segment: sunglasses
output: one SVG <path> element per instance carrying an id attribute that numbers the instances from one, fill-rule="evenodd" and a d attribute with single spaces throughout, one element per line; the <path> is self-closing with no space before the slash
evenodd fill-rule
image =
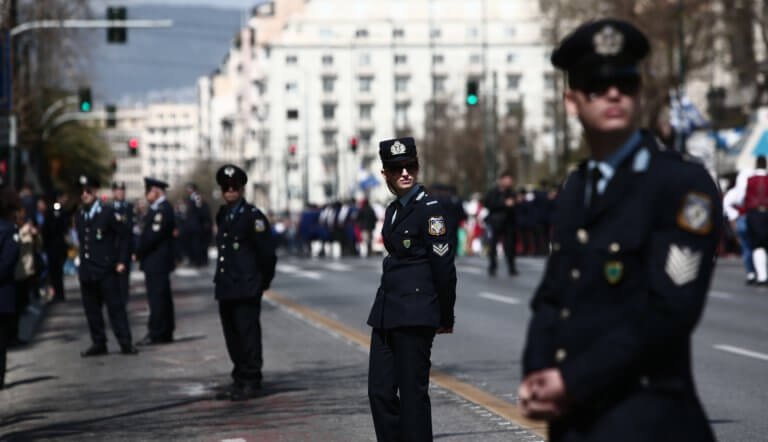
<path id="1" fill-rule="evenodd" d="M 227 192 L 231 190 L 235 191 L 239 191 L 239 187 L 232 184 L 227 184 L 229 185 L 221 185 L 220 187 L 222 191 L 223 192 Z"/>
<path id="2" fill-rule="evenodd" d="M 639 76 L 624 76 L 626 77 L 602 78 L 596 78 L 586 82 L 582 88 L 582 91 L 588 95 L 597 96 L 604 96 L 610 89 L 614 87 L 622 94 L 628 96 L 633 96 L 637 94 L 640 88 L 641 82 Z"/>
<path id="3" fill-rule="evenodd" d="M 402 164 L 394 165 L 389 165 L 384 167 L 385 171 L 391 174 L 400 174 L 404 168 L 410 174 L 415 174 L 419 169 L 419 165 L 416 161 L 411 163 Z"/>

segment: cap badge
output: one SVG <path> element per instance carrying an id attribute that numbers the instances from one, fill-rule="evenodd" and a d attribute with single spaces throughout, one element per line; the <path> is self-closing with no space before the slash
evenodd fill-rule
<path id="1" fill-rule="evenodd" d="M 406 152 L 406 146 L 399 141 L 395 141 L 392 145 L 390 151 L 392 156 L 397 155 L 405 154 Z"/>
<path id="2" fill-rule="evenodd" d="M 79 183 L 82 185 L 86 185 L 88 181 L 86 176 L 85 175 L 81 175 L 79 178 Z"/>
<path id="3" fill-rule="evenodd" d="M 235 173 L 235 169 L 232 167 L 227 167 L 226 169 L 225 167 L 224 174 L 227 176 L 231 178 Z"/>
<path id="4" fill-rule="evenodd" d="M 593 40 L 594 50 L 598 55 L 607 56 L 613 56 L 618 54 L 622 51 L 624 43 L 624 35 L 612 26 L 608 25 L 603 28 L 599 33 L 595 34 Z"/>

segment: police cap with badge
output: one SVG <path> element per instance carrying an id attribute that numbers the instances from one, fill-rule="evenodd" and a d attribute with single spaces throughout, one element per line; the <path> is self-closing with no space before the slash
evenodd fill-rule
<path id="1" fill-rule="evenodd" d="M 228 164 L 221 167 L 216 174 L 216 180 L 218 185 L 223 188 L 228 188 L 232 187 L 236 188 L 242 188 L 247 182 L 247 175 L 244 170 L 234 165 Z"/>
<path id="2" fill-rule="evenodd" d="M 99 188 L 100 184 L 98 177 L 82 174 L 78 178 L 77 187 L 82 191 L 86 190 L 90 192 Z"/>
<path id="3" fill-rule="evenodd" d="M 418 162 L 417 151 L 415 141 L 412 137 L 399 138 L 381 141 L 379 145 L 379 154 L 384 168 L 402 166 L 415 163 L 418 167 Z"/>
<path id="4" fill-rule="evenodd" d="M 584 24 L 563 39 L 551 56 L 551 64 L 567 73 L 570 88 L 589 93 L 602 93 L 610 86 L 617 86 L 622 93 L 634 94 L 640 86 L 640 74 L 637 67 L 638 62 L 647 56 L 650 51 L 650 44 L 647 38 L 639 29 L 627 22 L 614 19 L 602 19 Z"/>
<path id="5" fill-rule="evenodd" d="M 145 192 L 149 192 L 153 188 L 158 188 L 164 190 L 169 187 L 168 183 L 151 177 L 144 177 L 145 188 Z"/>

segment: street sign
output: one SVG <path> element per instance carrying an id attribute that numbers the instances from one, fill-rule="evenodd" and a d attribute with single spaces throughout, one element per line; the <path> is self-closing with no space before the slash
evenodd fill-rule
<path id="1" fill-rule="evenodd" d="M 12 75 L 11 52 L 11 40 L 10 32 L 4 31 L 0 36 L 0 111 L 10 112 L 12 105 Z"/>

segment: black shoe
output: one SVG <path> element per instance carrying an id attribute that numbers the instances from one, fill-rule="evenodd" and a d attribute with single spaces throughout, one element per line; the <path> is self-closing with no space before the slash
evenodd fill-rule
<path id="1" fill-rule="evenodd" d="M 496 269 L 494 268 L 489 268 L 488 271 L 488 275 L 492 277 L 495 277 L 496 275 Z"/>
<path id="2" fill-rule="evenodd" d="M 137 348 L 133 345 L 131 344 L 127 344 L 125 345 L 121 345 L 121 354 L 126 355 L 137 355 L 139 352 Z"/>
<path id="3" fill-rule="evenodd" d="M 165 339 L 154 338 L 154 339 L 149 336 L 146 336 L 136 343 L 137 346 L 146 346 L 163 344 L 172 343 L 174 338 L 163 338 Z"/>
<path id="4" fill-rule="evenodd" d="M 520 275 L 516 269 L 512 269 L 508 272 L 510 277 L 511 275 L 512 277 Z"/>
<path id="5" fill-rule="evenodd" d="M 261 390 L 261 383 L 251 383 L 238 388 L 232 389 L 230 396 L 230 400 L 234 402 L 245 401 L 254 398 L 258 396 Z"/>
<path id="6" fill-rule="evenodd" d="M 153 344 L 153 340 L 148 336 L 145 336 L 145 337 L 138 341 L 136 343 L 137 346 L 146 346 L 151 345 Z"/>
<path id="7" fill-rule="evenodd" d="M 107 355 L 108 353 L 107 347 L 103 345 L 93 345 L 80 353 L 81 357 L 85 358 L 86 357 L 91 357 L 98 356 Z"/>

